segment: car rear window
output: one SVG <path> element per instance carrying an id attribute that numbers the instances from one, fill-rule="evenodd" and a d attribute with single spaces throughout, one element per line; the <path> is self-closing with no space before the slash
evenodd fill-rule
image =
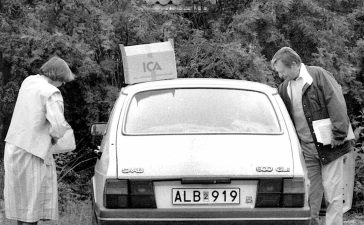
<path id="1" fill-rule="evenodd" d="M 280 127 L 273 107 L 268 97 L 264 94 L 260 92 L 235 89 L 197 88 L 183 88 L 179 89 L 168 89 L 147 91 L 138 93 L 133 96 L 128 108 L 125 122 L 124 133 L 132 135 L 161 134 L 199 134 L 242 133 L 257 133 L 261 134 L 280 133 Z"/>

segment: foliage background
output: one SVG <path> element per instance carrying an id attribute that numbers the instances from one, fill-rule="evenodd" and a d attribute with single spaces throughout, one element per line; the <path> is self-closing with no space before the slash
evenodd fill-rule
<path id="1" fill-rule="evenodd" d="M 1 0 L 0 6 L 0 140 L 5 137 L 21 82 L 26 76 L 37 73 L 41 65 L 51 56 L 57 54 L 68 62 L 77 79 L 61 88 L 65 103 L 65 116 L 75 131 L 77 148 L 75 152 L 57 156 L 61 203 L 73 199 L 85 199 L 89 197 L 89 182 L 95 160 L 91 150 L 89 128 L 94 121 L 107 121 L 109 111 L 118 95 L 120 88 L 124 86 L 122 60 L 118 44 L 131 45 L 164 41 L 163 28 L 168 27 L 174 40 L 179 77 L 208 77 L 257 81 L 276 87 L 280 81 L 270 67 L 270 59 L 280 47 L 291 46 L 300 54 L 305 64 L 321 66 L 331 72 L 343 87 L 351 120 L 355 128 L 364 128 L 364 91 L 362 86 L 364 79 L 364 2 L 360 0 L 241 0 L 217 1 L 217 5 L 208 5 L 209 13 L 173 13 L 152 11 L 139 0 Z M 362 212 L 364 208 L 364 164 L 363 135 L 360 134 L 355 149 L 357 154 L 356 179 L 353 210 Z M 4 143 L 0 143 L 0 156 L 2 159 Z M 197 0 L 201 5 L 206 3 L 202 0 Z"/>

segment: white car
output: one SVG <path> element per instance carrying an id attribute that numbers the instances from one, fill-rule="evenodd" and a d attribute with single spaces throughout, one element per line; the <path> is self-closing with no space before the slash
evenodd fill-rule
<path id="1" fill-rule="evenodd" d="M 110 116 L 100 147 L 101 156 L 96 164 L 93 179 L 93 224 L 99 224 L 290 224 L 309 224 L 310 218 L 308 203 L 308 182 L 298 139 L 288 113 L 276 89 L 256 82 L 216 79 L 176 79 L 174 80 L 156 81 L 132 85 L 123 88 Z M 100 124 L 94 126 L 95 131 L 100 128 Z"/>

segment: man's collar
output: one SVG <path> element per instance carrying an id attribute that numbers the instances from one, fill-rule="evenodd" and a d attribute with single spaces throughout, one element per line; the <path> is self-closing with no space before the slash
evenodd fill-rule
<path id="1" fill-rule="evenodd" d="M 310 85 L 312 84 L 313 80 L 313 79 L 309 73 L 308 72 L 306 66 L 302 63 L 301 62 L 300 70 L 298 78 L 296 78 L 296 80 L 300 78 L 302 78 L 305 84 L 306 83 Z"/>

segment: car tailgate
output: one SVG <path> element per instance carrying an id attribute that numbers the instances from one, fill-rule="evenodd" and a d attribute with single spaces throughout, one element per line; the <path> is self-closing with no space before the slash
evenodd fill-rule
<path id="1" fill-rule="evenodd" d="M 284 134 L 276 135 L 161 135 L 139 136 L 119 136 L 117 145 L 118 178 L 123 179 L 137 178 L 138 179 L 170 179 L 196 177 L 218 177 L 239 178 L 274 177 L 292 177 L 294 172 L 293 167 L 292 148 L 288 137 Z"/>

